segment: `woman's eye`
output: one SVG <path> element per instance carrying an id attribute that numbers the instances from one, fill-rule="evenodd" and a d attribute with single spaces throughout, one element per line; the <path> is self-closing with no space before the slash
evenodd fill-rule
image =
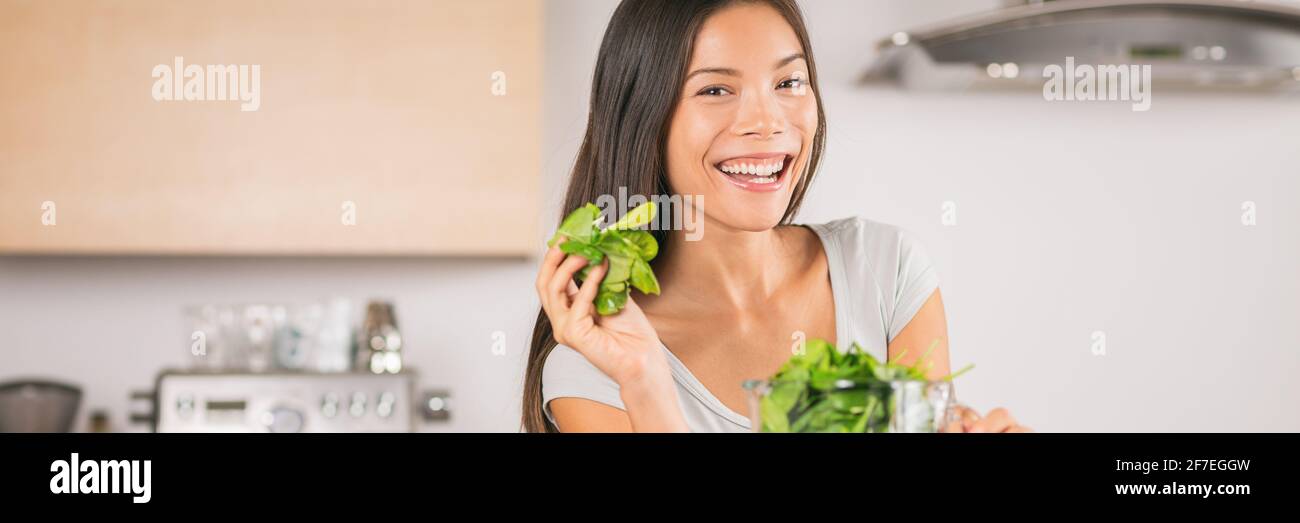
<path id="1" fill-rule="evenodd" d="M 703 89 L 697 93 L 698 95 L 709 96 L 722 96 L 730 93 L 725 87 L 716 86 L 712 86 Z"/>
<path id="2" fill-rule="evenodd" d="M 801 79 L 797 78 L 791 78 L 793 79 L 788 79 L 780 83 L 778 86 L 779 89 L 794 89 L 806 85 L 805 81 Z"/>

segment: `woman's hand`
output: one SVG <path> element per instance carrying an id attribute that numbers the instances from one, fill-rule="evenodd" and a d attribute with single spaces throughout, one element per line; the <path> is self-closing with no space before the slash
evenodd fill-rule
<path id="1" fill-rule="evenodd" d="M 536 288 L 543 308 L 551 323 L 555 341 L 576 350 L 600 370 L 613 379 L 622 387 L 635 385 L 647 381 L 662 381 L 662 377 L 670 375 L 666 360 L 660 349 L 657 334 L 640 308 L 630 296 L 623 310 L 614 315 L 598 316 L 593 303 L 600 283 L 608 270 L 608 260 L 592 269 L 580 288 L 574 282 L 574 275 L 588 264 L 588 259 L 575 255 L 566 255 L 559 247 L 561 241 L 547 251 L 536 281 Z"/>
<path id="2" fill-rule="evenodd" d="M 564 254 L 556 244 L 546 252 L 536 283 L 536 288 L 543 307 L 551 323 L 555 340 L 576 350 L 619 385 L 621 396 L 631 429 L 637 432 L 688 432 L 689 428 L 680 409 L 676 389 L 667 360 L 660 347 L 658 336 L 642 311 L 630 296 L 621 312 L 612 315 L 598 316 L 593 303 L 599 286 L 608 269 L 608 260 L 592 269 L 579 288 L 573 281 L 574 275 L 589 263 L 584 257 Z M 564 424 L 557 413 L 557 422 Z"/>
<path id="3" fill-rule="evenodd" d="M 1003 408 L 996 408 L 992 410 L 985 416 L 981 418 L 977 412 L 965 406 L 955 405 L 956 414 L 942 432 L 964 433 L 1023 433 L 1034 432 L 1030 428 L 1019 425 L 1007 410 Z"/>

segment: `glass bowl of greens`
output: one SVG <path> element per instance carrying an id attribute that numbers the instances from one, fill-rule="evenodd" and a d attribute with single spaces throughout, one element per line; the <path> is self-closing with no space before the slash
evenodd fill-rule
<path id="1" fill-rule="evenodd" d="M 814 386 L 811 382 L 787 380 L 750 380 L 743 383 L 748 395 L 750 423 L 756 432 L 827 432 L 831 433 L 940 432 L 955 404 L 951 381 L 898 380 L 888 381 L 842 379 L 824 386 Z"/>
<path id="2" fill-rule="evenodd" d="M 925 358 L 911 366 L 890 362 L 881 362 L 855 344 L 843 353 L 823 340 L 810 340 L 802 352 L 793 356 L 775 376 L 765 380 L 748 380 L 743 385 L 747 392 L 751 424 L 754 432 L 829 432 L 834 433 L 939 432 L 955 414 L 957 405 L 951 380 L 960 372 L 938 380 L 927 379 Z"/>

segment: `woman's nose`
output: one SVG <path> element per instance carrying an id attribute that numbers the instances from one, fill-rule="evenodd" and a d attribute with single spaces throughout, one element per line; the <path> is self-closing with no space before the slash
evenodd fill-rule
<path id="1" fill-rule="evenodd" d="M 782 107 L 776 98 L 775 93 L 762 91 L 751 91 L 742 96 L 740 105 L 733 128 L 736 134 L 744 136 L 749 135 L 755 135 L 760 138 L 765 138 L 785 132 L 787 121 Z"/>

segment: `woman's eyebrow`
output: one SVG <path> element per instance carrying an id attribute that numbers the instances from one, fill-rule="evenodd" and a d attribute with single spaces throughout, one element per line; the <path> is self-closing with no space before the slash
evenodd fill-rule
<path id="1" fill-rule="evenodd" d="M 794 61 L 799 60 L 806 60 L 806 56 L 802 53 L 795 53 L 777 62 L 773 69 L 778 69 L 787 65 Z"/>
<path id="2" fill-rule="evenodd" d="M 738 70 L 730 68 L 714 67 L 709 68 L 705 68 L 697 69 L 688 74 L 685 80 L 689 81 L 693 77 L 700 74 L 719 74 L 729 76 L 741 76 Z"/>
<path id="3" fill-rule="evenodd" d="M 711 73 L 729 76 L 741 76 L 740 72 L 734 68 L 716 67 L 709 67 L 697 69 L 688 74 L 685 80 L 689 81 L 693 77 L 699 74 L 707 74 Z M 806 56 L 802 53 L 796 53 L 779 60 L 772 69 L 778 69 L 787 65 L 797 60 L 806 60 Z"/>

